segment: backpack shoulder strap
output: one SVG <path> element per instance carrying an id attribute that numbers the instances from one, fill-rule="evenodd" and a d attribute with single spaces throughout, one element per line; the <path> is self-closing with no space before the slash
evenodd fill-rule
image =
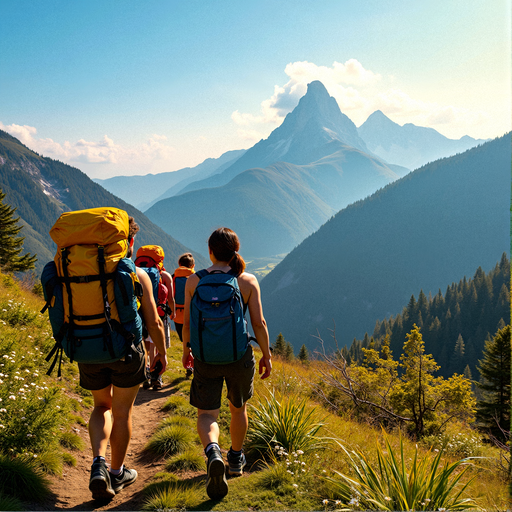
<path id="1" fill-rule="evenodd" d="M 201 271 L 196 272 L 196 274 L 200 280 L 204 277 L 210 273 L 205 269 L 199 270 Z"/>

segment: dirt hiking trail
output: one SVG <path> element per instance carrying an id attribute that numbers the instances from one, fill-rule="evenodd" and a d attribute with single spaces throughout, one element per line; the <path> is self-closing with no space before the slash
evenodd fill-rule
<path id="1" fill-rule="evenodd" d="M 133 484 L 125 488 L 109 502 L 100 502 L 92 499 L 91 493 L 88 488 L 92 457 L 87 427 L 80 427 L 78 433 L 84 440 L 87 448 L 80 452 L 72 452 L 78 462 L 75 467 L 65 465 L 62 476 L 52 477 L 51 491 L 54 495 L 44 503 L 35 505 L 31 510 L 75 510 L 82 511 L 105 510 L 121 510 L 126 511 L 141 510 L 143 505 L 143 489 L 157 472 L 164 470 L 165 460 L 144 454 L 143 448 L 155 430 L 157 425 L 165 415 L 161 408 L 167 399 L 176 391 L 171 384 L 165 383 L 161 390 L 144 390 L 141 386 L 135 402 L 132 421 L 133 427 L 131 441 L 125 462 L 126 466 L 137 470 L 138 478 Z M 109 450 L 107 456 L 107 463 L 111 459 Z"/>

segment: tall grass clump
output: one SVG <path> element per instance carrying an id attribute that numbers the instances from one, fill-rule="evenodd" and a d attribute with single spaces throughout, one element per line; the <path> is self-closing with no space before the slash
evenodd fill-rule
<path id="1" fill-rule="evenodd" d="M 441 465 L 442 450 L 432 458 L 428 455 L 420 459 L 417 448 L 408 470 L 402 439 L 400 439 L 400 461 L 386 437 L 386 451 L 377 445 L 377 462 L 374 468 L 362 452 L 350 451 L 340 444 L 347 457 L 351 475 L 346 475 L 336 470 L 334 477 L 325 477 L 333 504 L 346 507 L 350 510 L 374 510 L 385 511 L 408 510 L 446 510 L 455 511 L 476 508 L 474 500 L 470 498 L 464 498 L 463 494 L 472 480 L 461 485 L 461 479 L 469 467 L 460 470 L 466 459 Z M 330 501 L 326 499 L 323 505 L 328 506 Z"/>
<path id="2" fill-rule="evenodd" d="M 191 483 L 179 481 L 165 481 L 150 485 L 146 490 L 147 497 L 144 501 L 143 510 L 189 510 L 198 506 L 201 502 L 203 498 L 203 486 L 196 483 Z"/>
<path id="3" fill-rule="evenodd" d="M 146 445 L 145 450 L 156 455 L 166 457 L 177 453 L 181 453 L 193 447 L 194 444 L 195 434 L 189 427 L 178 424 L 176 425 L 170 425 L 159 429 L 155 432 Z"/>
<path id="4" fill-rule="evenodd" d="M 166 464 L 166 471 L 192 471 L 197 472 L 206 470 L 206 464 L 203 455 L 197 450 L 192 448 L 180 453 L 179 453 L 170 458 Z"/>
<path id="5" fill-rule="evenodd" d="M 280 401 L 276 397 L 272 391 L 267 400 L 264 396 L 256 406 L 249 404 L 251 408 L 249 428 L 247 436 L 247 448 L 269 455 L 277 444 L 289 453 L 300 451 L 306 453 L 326 447 L 327 439 L 318 435 L 324 424 L 316 419 L 316 408 L 308 408 L 308 398 L 299 399 L 295 396 L 289 396 Z"/>
<path id="6" fill-rule="evenodd" d="M 13 459 L 6 455 L 0 455 L 0 495 L 11 497 L 21 500 L 29 498 L 34 501 L 41 501 L 50 493 L 49 483 L 34 462 L 24 457 Z"/>
<path id="7" fill-rule="evenodd" d="M 0 511 L 23 511 L 24 509 L 22 503 L 19 499 L 4 495 L 0 492 Z"/>

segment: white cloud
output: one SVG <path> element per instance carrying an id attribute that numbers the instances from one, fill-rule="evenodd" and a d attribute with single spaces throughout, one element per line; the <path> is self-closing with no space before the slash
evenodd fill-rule
<path id="1" fill-rule="evenodd" d="M 24 144 L 41 155 L 71 163 L 112 164 L 131 165 L 138 163 L 147 167 L 152 160 L 167 160 L 171 158 L 176 149 L 166 143 L 167 139 L 165 135 L 154 134 L 146 141 L 134 146 L 124 146 L 116 143 L 105 134 L 101 140 L 96 142 L 80 139 L 74 143 L 66 141 L 61 144 L 49 138 L 37 138 L 37 128 L 29 126 L 20 126 L 14 124 L 7 126 L 0 122 L 0 128 L 15 136 Z"/>
<path id="2" fill-rule="evenodd" d="M 320 66 L 308 61 L 291 62 L 284 69 L 289 78 L 287 84 L 274 86 L 274 91 L 271 97 L 262 101 L 260 113 L 256 115 L 251 113 L 233 112 L 231 117 L 234 123 L 244 129 L 238 131 L 239 137 L 245 140 L 253 140 L 247 135 L 259 128 L 265 128 L 266 133 L 257 138 L 267 137 L 270 131 L 282 123 L 285 116 L 295 108 L 302 96 L 306 93 L 308 84 L 315 80 L 321 81 L 329 92 L 337 101 L 341 110 L 359 127 L 371 113 L 380 110 L 398 124 L 411 123 L 419 126 L 442 127 L 448 136 L 459 137 L 478 127 L 478 121 L 485 117 L 484 113 L 471 111 L 450 105 L 443 105 L 414 98 L 399 87 L 399 78 L 393 75 L 383 75 L 365 68 L 357 59 L 350 59 L 343 63 L 335 62 L 330 66 Z"/>

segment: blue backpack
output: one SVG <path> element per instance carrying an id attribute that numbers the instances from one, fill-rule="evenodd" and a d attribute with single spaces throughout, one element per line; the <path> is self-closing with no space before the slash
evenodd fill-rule
<path id="1" fill-rule="evenodd" d="M 227 273 L 219 271 L 208 272 L 207 270 L 202 270 L 196 273 L 199 278 L 190 306 L 190 345 L 194 358 L 209 364 L 227 364 L 239 360 L 246 352 L 249 342 L 249 335 L 244 314 L 244 306 L 236 275 L 231 270 Z"/>

